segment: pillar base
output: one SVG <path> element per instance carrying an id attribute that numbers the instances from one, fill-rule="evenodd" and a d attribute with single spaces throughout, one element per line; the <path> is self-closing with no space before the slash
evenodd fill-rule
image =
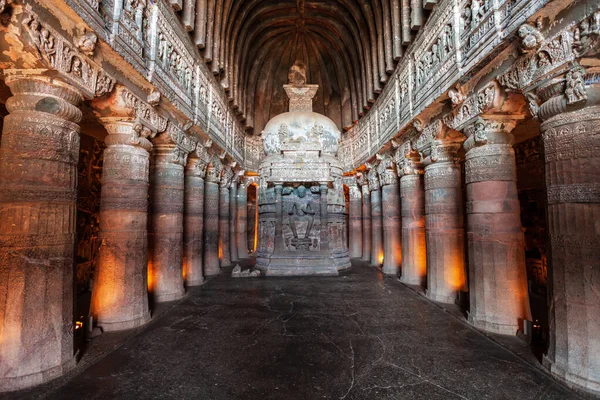
<path id="1" fill-rule="evenodd" d="M 557 378 L 568 385 L 595 395 L 600 395 L 600 382 L 590 380 L 589 378 L 578 375 L 568 371 L 568 367 L 567 367 L 549 359 L 545 354 L 542 360 L 542 364 Z"/>
<path id="2" fill-rule="evenodd" d="M 204 278 L 201 278 L 199 279 L 188 281 L 185 282 L 186 287 L 190 287 L 203 285 L 206 281 Z"/>
<path id="3" fill-rule="evenodd" d="M 151 320 L 151 315 L 149 311 L 141 317 L 132 320 L 118 321 L 114 322 L 110 321 L 105 321 L 97 320 L 97 326 L 101 328 L 103 332 L 109 332 L 126 330 L 136 328 L 144 325 Z"/>
<path id="4" fill-rule="evenodd" d="M 426 297 L 431 300 L 437 302 L 447 304 L 455 304 L 456 302 L 457 296 L 456 294 L 450 295 L 440 295 L 429 292 L 431 291 L 426 291 Z"/>
<path id="5" fill-rule="evenodd" d="M 515 336 L 520 328 L 518 324 L 501 324 L 493 322 L 477 319 L 471 314 L 468 314 L 468 322 L 474 327 L 481 330 L 491 333 L 498 334 Z"/>
<path id="6" fill-rule="evenodd" d="M 162 294 L 159 295 L 155 294 L 153 296 L 154 301 L 157 302 L 167 302 L 181 299 L 184 295 L 186 290 L 182 289 L 179 291 L 174 293 Z"/>
<path id="7" fill-rule="evenodd" d="M 398 274 L 398 268 L 393 266 L 391 267 L 383 267 L 382 271 L 385 275 L 392 276 L 397 276 Z"/>
<path id="8" fill-rule="evenodd" d="M 424 279 L 416 279 L 406 278 L 400 277 L 400 282 L 404 284 L 416 286 L 423 286 L 426 280 Z"/>
<path id="9" fill-rule="evenodd" d="M 77 363 L 75 355 L 70 359 L 61 365 L 49 369 L 44 371 L 38 372 L 32 374 L 15 377 L 0 378 L 0 393 L 5 392 L 11 392 L 20 390 L 43 384 L 64 375 L 75 367 Z"/>

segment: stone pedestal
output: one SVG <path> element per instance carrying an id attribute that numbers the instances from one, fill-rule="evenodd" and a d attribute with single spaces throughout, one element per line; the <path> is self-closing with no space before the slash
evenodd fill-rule
<path id="1" fill-rule="evenodd" d="M 237 209 L 236 232 L 237 250 L 239 259 L 245 259 L 249 257 L 248 249 L 247 232 L 248 211 L 247 206 L 247 192 L 248 186 L 247 182 L 243 182 L 238 186 L 237 201 Z"/>
<path id="2" fill-rule="evenodd" d="M 59 376 L 75 365 L 73 342 L 73 270 L 77 185 L 77 165 L 79 154 L 79 124 L 81 113 L 77 106 L 82 100 L 80 93 L 71 86 L 44 76 L 12 74 L 6 77 L 6 83 L 14 95 L 5 103 L 10 115 L 5 117 L 0 152 L 0 389 L 14 390 L 39 384 Z"/>
<path id="3" fill-rule="evenodd" d="M 183 219 L 184 197 L 184 172 L 185 156 L 181 157 L 178 153 L 177 145 L 170 143 L 165 143 L 170 139 L 160 137 L 154 144 L 154 161 L 151 168 L 151 182 L 150 187 L 151 209 L 150 252 L 151 258 L 148 269 L 149 285 L 149 290 L 156 302 L 163 302 L 175 300 L 180 298 L 184 295 L 183 273 L 182 269 L 183 261 Z"/>
<path id="4" fill-rule="evenodd" d="M 427 297 L 435 301 L 446 303 L 454 303 L 457 298 L 458 292 L 466 289 L 466 278 L 464 256 L 464 237 L 461 174 L 460 164 L 454 160 L 456 152 L 460 146 L 460 142 L 454 142 L 434 141 L 433 146 L 437 155 L 431 159 L 432 163 L 426 166 L 424 182 L 425 188 L 426 235 L 427 255 Z"/>
<path id="5" fill-rule="evenodd" d="M 356 177 L 353 176 L 346 180 L 349 190 L 349 254 L 350 258 L 358 259 L 362 257 L 362 249 L 363 245 L 362 241 L 363 237 L 362 204 L 362 196 L 361 191 L 356 182 Z"/>
<path id="6" fill-rule="evenodd" d="M 98 262 L 96 268 L 91 304 L 91 313 L 94 317 L 94 322 L 105 331 L 128 329 L 142 325 L 149 321 L 147 263 L 148 265 L 148 244 L 147 229 L 148 207 L 149 155 L 152 145 L 147 138 L 141 136 L 141 125 L 136 124 L 134 119 L 119 118 L 102 118 L 105 129 L 109 134 L 105 140 L 107 147 L 104 152 L 102 178 L 99 236 L 101 243 Z"/>
<path id="7" fill-rule="evenodd" d="M 514 121 L 499 117 L 500 119 L 479 119 L 464 130 L 468 137 L 464 146 L 467 151 L 465 163 L 467 226 L 470 304 L 469 320 L 474 326 L 493 333 L 514 334 L 523 327 L 523 319 L 531 319 L 525 266 L 524 239 L 521 227 L 520 210 L 516 181 L 516 167 L 512 135 L 509 133 L 515 125 Z"/>
<path id="8" fill-rule="evenodd" d="M 187 287 L 200 285 L 204 283 L 203 258 L 204 198 L 204 181 L 206 170 L 206 161 L 200 158 L 190 156 L 185 169 L 184 217 L 184 249 L 183 272 L 185 286 Z"/>
<path id="9" fill-rule="evenodd" d="M 402 221 L 402 271 L 400 280 L 404 283 L 414 285 L 425 285 L 427 273 L 426 256 L 427 249 L 426 245 L 425 224 L 425 195 L 423 183 L 423 167 L 419 160 L 419 156 L 415 154 L 412 159 L 406 158 L 401 170 L 400 188 Z"/>
<path id="10" fill-rule="evenodd" d="M 542 106 L 540 113 L 544 121 L 541 127 L 546 167 L 546 182 L 548 197 L 548 223 L 550 251 L 549 280 L 550 334 L 549 347 L 544 363 L 553 373 L 569 382 L 600 395 L 600 224 L 600 158 L 598 152 L 600 145 L 600 87 L 590 85 L 587 89 L 587 100 L 567 108 L 563 96 L 550 99 Z M 596 78 L 592 74 L 585 76 L 586 82 L 593 82 Z M 571 107 L 580 109 L 568 112 Z"/>
<path id="11" fill-rule="evenodd" d="M 368 182 L 362 175 L 359 182 L 361 186 L 362 194 L 362 227 L 363 225 L 362 234 L 362 261 L 370 262 L 371 258 L 372 223 L 371 216 L 371 197 Z"/>
<path id="12" fill-rule="evenodd" d="M 212 162 L 207 171 L 205 185 L 204 220 L 204 276 L 213 276 L 219 274 L 220 269 L 218 248 L 219 242 L 219 186 L 221 171 L 221 166 Z"/>
<path id="13" fill-rule="evenodd" d="M 387 168 L 379 173 L 381 185 L 382 207 L 383 245 L 383 273 L 394 276 L 398 275 L 401 264 L 402 257 L 401 218 L 401 206 L 397 175 L 395 169 Z"/>
<path id="14" fill-rule="evenodd" d="M 230 238 L 229 231 L 230 233 L 230 200 L 229 187 L 232 176 L 232 171 L 228 167 L 224 172 L 219 185 L 219 203 L 218 207 L 219 213 L 218 244 L 218 250 L 220 265 L 221 268 L 227 267 L 231 265 L 231 259 L 229 242 Z"/>
<path id="15" fill-rule="evenodd" d="M 236 177 L 234 181 L 232 182 L 229 190 L 230 200 L 229 206 L 230 206 L 229 233 L 230 259 L 232 263 L 236 263 L 239 261 L 237 243 L 237 205 L 238 187 L 238 183 L 239 177 Z"/>

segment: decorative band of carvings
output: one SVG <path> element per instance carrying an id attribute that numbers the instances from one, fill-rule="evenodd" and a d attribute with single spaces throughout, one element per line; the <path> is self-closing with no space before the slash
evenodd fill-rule
<path id="1" fill-rule="evenodd" d="M 143 212 L 147 212 L 148 206 L 148 199 L 129 199 L 125 198 L 121 199 L 111 198 L 110 199 L 102 198 L 100 206 L 101 211 L 120 210 L 126 210 Z"/>
<path id="2" fill-rule="evenodd" d="M 152 214 L 182 214 L 184 210 L 183 200 L 181 204 L 166 203 L 162 203 L 158 204 L 154 203 L 152 206 Z"/>
<path id="3" fill-rule="evenodd" d="M 34 202 L 34 203 L 47 202 L 75 202 L 77 198 L 77 190 L 62 189 L 52 190 L 48 187 L 35 189 L 24 188 L 17 185 L 14 187 L 8 187 L 0 188 L 0 202 L 5 203 Z"/>
<path id="4" fill-rule="evenodd" d="M 463 213 L 461 204 L 436 204 L 425 204 L 425 214 L 428 215 L 437 214 L 460 215 Z"/>
<path id="5" fill-rule="evenodd" d="M 467 153 L 467 157 L 465 161 L 465 180 L 467 184 L 472 183 L 490 181 L 516 181 L 516 166 L 513 149 L 507 152 L 488 152 L 488 154 L 469 154 L 472 150 Z M 482 147 L 496 147 L 493 145 L 488 145 Z"/>
<path id="6" fill-rule="evenodd" d="M 0 235 L 0 248 L 13 247 L 17 247 L 32 248 L 42 246 L 50 246 L 73 245 L 75 238 L 75 234 L 44 234 L 42 235 Z M 0 253 L 5 252 L 0 249 Z"/>
<path id="7" fill-rule="evenodd" d="M 584 235 L 580 235 L 576 233 L 568 235 L 549 234 L 550 241 L 553 248 L 560 247 L 570 249 L 576 249 L 574 253 L 580 257 L 582 248 L 591 250 L 596 252 L 600 251 L 600 241 L 597 236 Z M 600 260 L 600 254 L 597 254 L 596 261 Z"/>
<path id="8" fill-rule="evenodd" d="M 555 185 L 549 186 L 547 190 L 548 200 L 548 204 L 567 203 L 600 203 L 600 183 L 585 183 L 583 184 Z"/>
<path id="9" fill-rule="evenodd" d="M 594 118 L 593 115 L 577 115 L 576 118 L 571 114 L 572 119 L 578 120 L 562 124 L 544 122 L 541 126 L 545 158 L 546 162 L 552 162 L 571 159 L 592 158 L 596 157 L 600 152 L 600 118 Z M 598 107 L 596 112 L 600 113 L 600 107 Z M 578 119 L 586 118 L 584 121 Z"/>
<path id="10" fill-rule="evenodd" d="M 424 182 L 425 190 L 429 190 L 443 188 L 451 188 L 460 187 L 462 183 L 461 178 L 460 170 L 458 166 L 452 163 L 446 163 L 442 164 L 434 164 L 427 167 L 425 171 L 425 177 Z"/>

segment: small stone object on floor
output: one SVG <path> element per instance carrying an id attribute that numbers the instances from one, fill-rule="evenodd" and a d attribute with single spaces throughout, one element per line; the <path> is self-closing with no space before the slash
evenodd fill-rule
<path id="1" fill-rule="evenodd" d="M 236 278 L 253 277 L 259 277 L 260 275 L 260 271 L 258 270 L 253 270 L 250 268 L 243 271 L 241 266 L 237 263 L 232 272 L 232 277 Z"/>

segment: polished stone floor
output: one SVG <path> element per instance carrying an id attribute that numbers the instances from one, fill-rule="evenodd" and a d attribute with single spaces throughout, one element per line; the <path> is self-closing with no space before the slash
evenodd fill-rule
<path id="1" fill-rule="evenodd" d="M 375 269 L 358 264 L 342 277 L 262 279 L 220 276 L 191 291 L 186 298 L 116 350 L 63 385 L 44 394 L 49 399 L 303 399 L 574 399 L 579 397 L 542 372 L 394 279 L 385 278 Z"/>

